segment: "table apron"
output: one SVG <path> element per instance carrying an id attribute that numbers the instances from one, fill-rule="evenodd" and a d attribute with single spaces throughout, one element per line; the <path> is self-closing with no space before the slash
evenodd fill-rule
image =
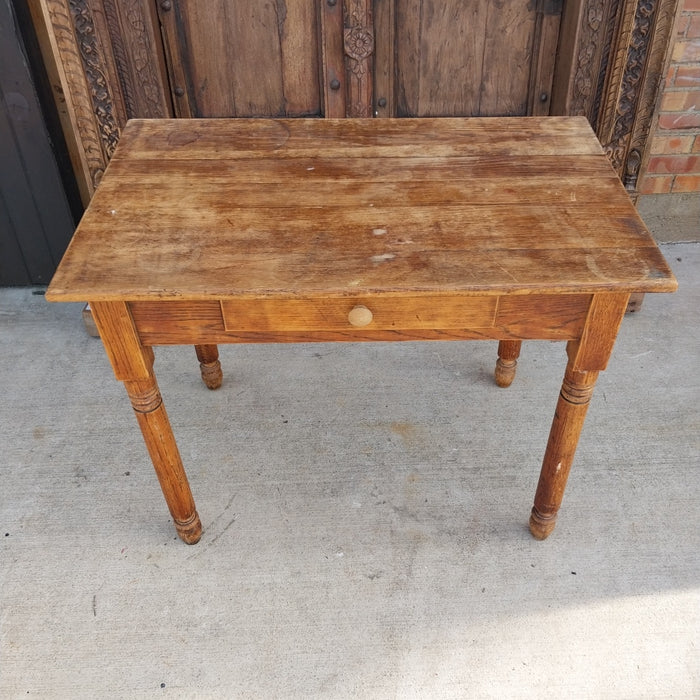
<path id="1" fill-rule="evenodd" d="M 372 295 L 337 297 L 299 297 L 279 299 L 272 297 L 216 300 L 160 300 L 127 302 L 139 339 L 144 345 L 307 342 L 431 340 L 511 339 L 574 340 L 581 337 L 593 294 L 515 294 L 513 295 L 415 294 L 406 296 Z M 348 311 L 358 305 L 366 306 L 374 312 L 373 320 L 363 328 L 353 327 L 347 320 Z"/>

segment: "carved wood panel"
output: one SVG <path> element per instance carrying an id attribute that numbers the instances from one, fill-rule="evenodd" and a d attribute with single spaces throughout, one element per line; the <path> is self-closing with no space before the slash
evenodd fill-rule
<path id="1" fill-rule="evenodd" d="M 368 0 L 345 0 L 344 5 L 343 43 L 346 68 L 346 114 L 350 117 L 372 117 L 373 75 L 373 59 L 375 39 L 372 11 L 372 3 Z"/>
<path id="2" fill-rule="evenodd" d="M 643 158 L 677 0 L 565 0 L 559 28 L 561 0 L 535 0 L 517 5 L 525 13 L 519 21 L 512 4 L 491 0 L 472 4 L 473 22 L 460 20 L 462 3 L 406 0 L 278 0 L 264 3 L 221 0 L 209 4 L 187 0 L 29 0 L 84 198 L 89 197 L 100 178 L 128 116 L 199 116 L 214 108 L 205 99 L 210 84 L 243 96 L 227 104 L 228 113 L 315 114 L 330 116 L 387 116 L 414 113 L 526 113 L 585 114 L 594 126 L 615 167 L 632 194 Z M 223 50 L 231 52 L 235 37 L 243 49 L 237 55 L 259 57 L 253 64 L 234 58 L 218 67 L 211 60 L 208 72 L 193 66 L 192 41 L 196 34 L 200 45 L 230 42 Z M 468 55 L 480 55 L 468 42 L 495 58 L 482 65 L 478 89 L 462 84 L 470 66 L 458 71 Z M 511 51 L 527 56 L 527 68 L 521 76 L 511 62 L 497 59 Z M 223 25 L 229 33 L 204 31 L 201 17 L 214 6 L 218 10 L 208 19 L 210 29 Z M 469 94 L 478 96 L 478 110 L 474 110 Z M 551 95 L 547 84 L 554 73 Z"/>
<path id="3" fill-rule="evenodd" d="M 635 197 L 638 174 L 644 157 L 657 96 L 663 75 L 665 56 L 670 41 L 677 0 L 573 0 L 565 5 L 552 108 L 553 114 L 581 114 L 588 117 L 615 168 L 631 195 Z"/>
<path id="4" fill-rule="evenodd" d="M 121 129 L 130 117 L 162 117 L 173 115 L 169 97 L 163 86 L 167 83 L 163 72 L 162 47 L 150 0 L 29 0 L 30 8 L 53 89 L 83 200 L 87 202 L 98 183 L 118 141 Z"/>

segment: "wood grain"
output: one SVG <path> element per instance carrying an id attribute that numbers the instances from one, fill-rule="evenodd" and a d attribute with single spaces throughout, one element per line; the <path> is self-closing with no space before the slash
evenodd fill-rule
<path id="1" fill-rule="evenodd" d="M 598 371 L 575 371 L 570 361 L 566 371 L 551 428 L 530 519 L 530 531 L 536 539 L 544 539 L 549 536 L 555 527 L 557 515 L 560 507 L 593 390 L 598 375 Z"/>
<path id="2" fill-rule="evenodd" d="M 356 297 L 331 298 L 327 296 L 283 299 L 241 299 L 221 301 L 225 330 L 238 331 L 285 331 L 350 330 L 349 314 L 357 305 L 369 308 L 373 317 L 368 327 L 380 330 L 435 329 L 451 329 L 492 326 L 495 318 L 498 298 L 493 296 L 480 297 L 430 294 L 414 296 L 403 294 L 398 296 Z"/>
<path id="3" fill-rule="evenodd" d="M 576 371 L 587 370 L 594 370 L 598 371 L 606 369 L 607 363 L 611 352 L 629 300 L 629 294 L 598 294 L 593 297 L 588 313 L 585 326 L 579 340 L 568 344 L 567 351 L 571 367 Z"/>
<path id="4" fill-rule="evenodd" d="M 612 171 L 585 118 L 491 119 L 315 120 L 134 120 L 128 124 L 125 135 L 47 293 L 52 300 L 175 299 L 205 300 L 268 296 L 440 293 L 513 294 L 671 291 L 676 284 L 661 254 Z"/>
<path id="5" fill-rule="evenodd" d="M 230 305 L 234 311 L 240 301 L 251 310 L 257 306 L 252 300 L 218 301 L 137 301 L 129 303 L 129 310 L 141 342 L 147 345 L 226 343 L 301 342 L 343 342 L 417 340 L 522 339 L 572 340 L 580 338 L 589 312 L 591 295 L 560 294 L 552 295 L 529 294 L 512 296 L 482 298 L 478 303 L 497 304 L 495 317 L 490 313 L 482 319 L 461 315 L 451 319 L 440 306 L 440 319 L 433 317 L 436 326 L 438 320 L 449 328 L 430 328 L 411 320 L 406 329 L 393 326 L 353 328 L 340 322 L 330 331 L 327 326 L 301 327 L 298 315 L 294 325 L 285 317 L 276 315 L 280 328 L 270 330 L 269 316 L 264 328 L 242 330 L 225 327 L 221 306 Z M 386 294 L 375 297 L 348 297 L 332 300 L 347 310 L 363 302 L 374 308 L 376 301 L 391 308 L 401 296 Z M 277 309 L 284 303 L 279 299 L 262 299 L 260 307 L 265 308 L 269 302 Z M 461 299 L 462 305 L 474 302 L 470 296 Z M 453 301 L 448 308 L 459 309 L 461 305 Z"/>
<path id="6" fill-rule="evenodd" d="M 532 64 L 537 62 L 537 54 L 533 49 L 537 15 L 537 3 L 500 3 L 488 2 L 484 38 L 483 71 L 479 94 L 479 109 L 476 114 L 487 116 L 510 115 L 528 115 L 528 99 L 530 75 L 535 69 Z"/>
<path id="7" fill-rule="evenodd" d="M 190 0 L 180 0 L 170 3 L 159 3 L 174 103 L 179 116 L 206 117 L 293 116 L 321 114 L 321 92 L 319 83 L 318 32 L 316 13 L 313 4 L 300 0 L 287 0 L 283 2 L 228 2 L 221 0 L 203 3 Z"/>
<path id="8" fill-rule="evenodd" d="M 345 2 L 296 0 L 261 2 L 114 0 L 28 0 L 85 204 L 103 174 L 124 116 L 158 116 L 172 112 L 179 117 L 308 115 L 340 117 L 355 113 L 370 114 L 370 98 L 375 94 L 375 115 L 384 116 L 523 114 L 523 90 L 527 90 L 527 114 L 585 114 L 596 129 L 618 173 L 633 196 L 648 150 L 648 136 L 677 0 L 656 0 L 639 5 L 638 0 L 510 3 L 476 0 L 467 4 L 451 0 L 349 0 Z M 347 79 L 355 65 L 344 41 L 343 9 L 367 8 L 364 29 L 374 37 L 374 53 L 365 57 L 362 98 L 355 100 Z M 329 88 L 338 79 L 336 91 Z"/>
<path id="9" fill-rule="evenodd" d="M 343 36 L 343 28 L 344 22 L 342 2 L 321 2 L 320 17 L 321 36 L 320 43 L 322 74 L 323 114 L 326 118 L 342 118 L 346 116 L 347 90 L 345 71 Z"/>
<path id="10" fill-rule="evenodd" d="M 497 385 L 502 388 L 510 386 L 515 376 L 518 358 L 521 350 L 522 341 L 500 340 L 498 348 L 498 356 L 494 376 Z"/>
<path id="11" fill-rule="evenodd" d="M 553 529 L 597 374 L 606 366 L 631 292 L 675 290 L 676 281 L 610 167 L 585 119 L 534 118 L 526 120 L 354 120 L 140 121 L 129 123 L 123 139 L 46 295 L 49 300 L 88 299 L 93 305 L 95 318 L 117 378 L 124 381 L 178 532 L 187 543 L 199 539 L 201 526 L 153 372 L 152 343 L 195 343 L 205 384 L 214 389 L 222 382 L 216 343 L 499 339 L 496 382 L 503 387 L 511 383 L 523 338 L 567 340 L 568 362 L 529 524 L 534 537 L 546 538 Z"/>
<path id="12" fill-rule="evenodd" d="M 362 119 L 263 119 L 131 120 L 128 125 L 130 139 L 113 155 L 130 160 L 175 159 L 233 161 L 252 158 L 280 160 L 299 157 L 366 158 L 417 156 L 423 158 L 449 158 L 461 155 L 510 157 L 518 165 L 518 157 L 555 155 L 565 161 L 574 156 L 603 154 L 603 150 L 585 119 L 576 117 L 522 118 L 496 118 L 390 119 L 380 121 Z"/>
<path id="13" fill-rule="evenodd" d="M 397 0 L 380 7 L 377 13 L 377 87 L 388 99 L 381 115 L 418 116 L 490 116 L 547 114 L 559 28 L 559 15 L 544 15 L 539 3 L 497 3 L 482 0 L 466 4 L 452 0 Z M 544 90 L 548 94 L 543 102 L 540 97 Z"/>
<path id="14" fill-rule="evenodd" d="M 144 349 L 134 326 L 128 306 L 123 302 L 110 302 L 92 304 L 93 319 L 105 344 L 105 348 L 116 378 L 120 380 L 136 380 L 147 379 L 152 375 L 153 357 L 152 351 Z"/>
<path id="15" fill-rule="evenodd" d="M 200 539 L 202 528 L 179 452 L 153 370 L 154 355 L 151 348 L 143 346 L 138 336 L 128 306 L 122 302 L 93 304 L 93 315 L 115 374 L 116 378 L 123 381 L 156 472 L 159 482 L 179 536 L 187 543 L 194 544 Z M 202 356 L 211 366 L 215 362 L 214 354 L 209 347 Z"/>

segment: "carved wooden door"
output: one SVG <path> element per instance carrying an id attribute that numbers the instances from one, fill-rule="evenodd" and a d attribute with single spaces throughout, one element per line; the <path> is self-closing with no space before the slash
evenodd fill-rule
<path id="1" fill-rule="evenodd" d="M 44 56 L 83 201 L 87 203 L 118 141 L 119 131 L 130 117 L 250 115 L 386 116 L 450 114 L 574 114 L 587 116 L 632 195 L 644 159 L 667 47 L 672 34 L 677 0 L 344 0 L 27 0 Z"/>
<path id="2" fill-rule="evenodd" d="M 561 0 L 469 0 L 280 0 L 233 2 L 229 0 L 160 0 L 159 9 L 175 114 L 190 117 L 252 116 L 374 116 L 501 115 L 548 114 L 559 26 Z"/>

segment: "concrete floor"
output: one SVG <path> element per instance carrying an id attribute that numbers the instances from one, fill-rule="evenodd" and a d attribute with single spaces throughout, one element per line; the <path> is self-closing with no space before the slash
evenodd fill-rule
<path id="1" fill-rule="evenodd" d="M 123 388 L 114 380 L 99 341 L 83 333 L 79 305 L 51 305 L 30 290 L 0 290 L 0 406 L 2 486 L 0 493 L 0 698 L 696 698 L 700 695 L 700 243 L 663 246 L 681 284 L 677 295 L 648 295 L 641 312 L 626 317 L 610 367 L 599 379 L 558 524 L 549 541 L 532 540 L 526 524 L 564 365 L 563 343 L 525 343 L 516 382 L 506 391 L 491 383 L 496 343 L 368 344 L 222 347 L 226 384 L 216 393 L 203 388 L 192 348 L 159 348 L 156 354 L 160 383 L 205 527 L 201 543 L 190 548 L 177 540 Z"/>
<path id="2" fill-rule="evenodd" d="M 691 193 L 682 193 L 639 196 L 637 203 L 637 208 L 648 228 L 658 242 L 668 243 L 675 242 L 700 242 L 700 191 Z"/>

